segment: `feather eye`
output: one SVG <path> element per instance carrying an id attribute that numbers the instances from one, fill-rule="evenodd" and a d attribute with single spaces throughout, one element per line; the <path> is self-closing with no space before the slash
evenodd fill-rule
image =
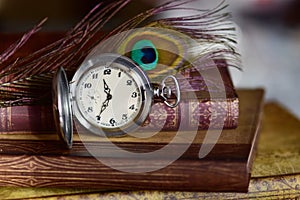
<path id="1" fill-rule="evenodd" d="M 130 56 L 134 62 L 135 62 L 145 70 L 145 71 L 155 69 L 158 63 L 158 58 L 159 56 L 158 51 L 156 47 L 152 42 L 151 40 L 144 39 L 138 40 L 140 41 L 135 42 L 131 50 L 131 54 Z"/>
<path id="2" fill-rule="evenodd" d="M 125 37 L 118 47 L 116 47 L 116 53 L 123 55 L 125 55 L 130 58 L 145 70 L 149 75 L 153 73 L 151 70 L 157 72 L 164 69 L 159 67 L 162 65 L 167 66 L 174 68 L 180 65 L 183 61 L 182 56 L 183 58 L 187 49 L 186 38 L 177 32 L 168 29 L 145 27 L 147 28 L 136 29 L 130 32 L 129 35 L 126 33 Z M 123 34 L 117 34 L 120 35 L 125 35 Z"/>

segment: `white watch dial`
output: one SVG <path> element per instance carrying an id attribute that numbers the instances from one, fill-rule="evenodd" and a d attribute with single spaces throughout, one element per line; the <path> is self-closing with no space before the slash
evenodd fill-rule
<path id="1" fill-rule="evenodd" d="M 86 71 L 81 77 L 77 85 L 76 96 L 76 102 L 80 112 L 85 119 L 87 121 L 96 127 L 108 129 L 112 129 L 121 128 L 132 122 L 138 116 L 142 103 L 142 96 L 139 85 L 136 81 L 137 77 L 129 70 L 125 70 L 116 63 L 113 64 L 98 66 L 92 68 Z"/>

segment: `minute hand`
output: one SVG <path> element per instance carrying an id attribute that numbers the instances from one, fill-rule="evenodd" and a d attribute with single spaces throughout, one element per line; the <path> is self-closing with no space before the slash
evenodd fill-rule
<path id="1" fill-rule="evenodd" d="M 104 86 L 104 91 L 107 95 L 106 100 L 103 102 L 99 116 L 101 116 L 101 115 L 105 110 L 108 106 L 109 102 L 112 98 L 112 94 L 111 96 L 110 91 L 111 91 L 105 80 L 103 78 Z"/>
<path id="2" fill-rule="evenodd" d="M 103 102 L 99 116 L 101 116 L 101 115 L 108 106 L 109 100 L 107 99 Z"/>

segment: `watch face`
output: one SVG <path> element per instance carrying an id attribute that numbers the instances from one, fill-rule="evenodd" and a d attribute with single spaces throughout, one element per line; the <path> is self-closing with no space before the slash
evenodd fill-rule
<path id="1" fill-rule="evenodd" d="M 118 67 L 119 64 L 113 64 L 109 66 L 100 66 L 93 68 L 85 73 L 78 84 L 78 92 L 76 96 L 76 100 L 81 112 L 85 117 L 89 121 L 95 125 L 103 128 L 112 129 L 124 126 L 130 121 L 134 120 L 138 114 L 141 107 L 141 91 L 134 77 L 129 72 Z"/>
<path id="2" fill-rule="evenodd" d="M 81 73 L 76 83 L 73 100 L 75 103 L 76 110 L 75 115 L 86 128 L 97 134 L 97 131 L 102 131 L 112 133 L 123 132 L 130 127 L 139 125 L 139 123 L 145 120 L 145 113 L 148 114 L 150 110 L 150 106 L 149 102 L 145 112 L 145 100 L 150 88 L 145 87 L 145 81 L 148 85 L 148 80 L 144 79 L 143 78 L 138 70 L 134 68 L 136 66 L 127 66 L 133 63 L 115 62 L 100 62 L 94 64 Z"/>

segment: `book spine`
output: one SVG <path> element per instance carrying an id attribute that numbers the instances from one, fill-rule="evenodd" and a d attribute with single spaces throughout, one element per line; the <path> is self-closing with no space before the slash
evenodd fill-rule
<path id="1" fill-rule="evenodd" d="M 17 132 L 21 132 L 25 134 L 30 133 L 35 133 L 46 131 L 55 131 L 54 119 L 52 109 L 50 106 L 42 106 L 37 105 L 33 106 L 22 106 L 8 107 L 0 108 L 0 114 L 1 118 L 0 123 L 0 134 L 8 134 Z"/>
<path id="2" fill-rule="evenodd" d="M 159 129 L 159 131 L 175 131 L 179 129 L 179 127 L 183 127 L 187 130 L 191 130 L 213 128 L 236 128 L 238 123 L 239 103 L 237 98 L 232 99 L 227 99 L 215 101 L 207 100 L 208 101 L 195 99 L 193 100 L 188 99 L 181 102 L 177 108 L 170 108 L 163 103 L 160 102 L 153 105 L 152 110 L 149 116 L 141 130 L 155 130 Z M 55 127 L 52 109 L 51 106 L 21 106 L 0 108 L 0 113 L 1 117 L 0 124 L 0 134 L 8 134 L 16 132 L 21 132 L 25 134 L 32 133 L 48 132 L 55 131 Z"/>
<path id="3" fill-rule="evenodd" d="M 226 99 L 214 101 L 212 100 L 188 99 L 183 100 L 176 108 L 171 108 L 167 106 L 163 103 L 157 103 L 153 105 L 152 110 L 149 116 L 141 130 L 149 130 L 176 131 L 180 129 L 184 128 L 184 130 L 205 130 L 209 128 L 218 129 L 226 128 L 224 129 L 236 128 L 238 124 L 239 110 L 239 102 L 238 98 L 234 98 L 230 99 Z"/>

